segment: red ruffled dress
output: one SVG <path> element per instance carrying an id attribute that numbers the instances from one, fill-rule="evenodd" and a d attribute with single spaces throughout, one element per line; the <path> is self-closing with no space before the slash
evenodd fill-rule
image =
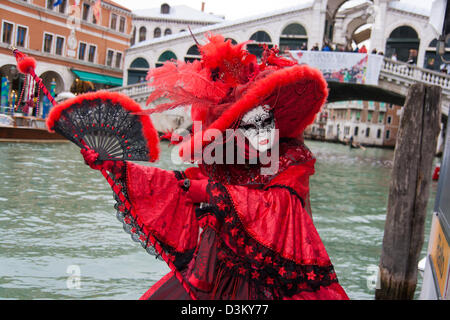
<path id="1" fill-rule="evenodd" d="M 173 171 L 127 163 L 121 173 L 113 177 L 132 206 L 128 210 L 123 201 L 117 197 L 118 216 L 135 241 L 139 241 L 149 253 L 154 253 L 153 247 L 155 243 L 163 249 L 170 262 L 171 271 L 147 291 L 141 298 L 145 300 L 178 299 L 214 299 L 262 300 L 271 299 L 324 299 L 328 300 L 349 299 L 339 283 L 332 264 L 307 209 L 309 196 L 309 178 L 314 172 L 315 159 L 311 153 L 302 143 L 291 138 L 280 143 L 279 172 L 273 176 L 260 175 L 260 165 L 204 165 L 181 172 Z M 208 179 L 208 203 L 199 207 L 190 203 L 185 193 L 178 185 L 178 181 L 186 179 Z"/>

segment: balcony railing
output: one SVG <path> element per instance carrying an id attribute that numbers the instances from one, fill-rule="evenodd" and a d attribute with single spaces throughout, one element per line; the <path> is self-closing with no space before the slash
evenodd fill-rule
<path id="1" fill-rule="evenodd" d="M 416 81 L 433 85 L 437 85 L 442 87 L 445 95 L 450 95 L 450 75 L 423 68 L 408 64 L 404 62 L 396 61 L 386 58 L 385 59 L 382 68 L 382 72 L 400 77 L 411 82 Z"/>

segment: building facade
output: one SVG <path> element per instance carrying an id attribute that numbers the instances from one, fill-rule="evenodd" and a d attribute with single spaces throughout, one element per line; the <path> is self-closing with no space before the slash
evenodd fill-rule
<path id="1" fill-rule="evenodd" d="M 133 11 L 133 33 L 131 43 L 131 45 L 149 40 L 154 39 L 173 34 L 183 32 L 188 30 L 187 25 L 192 29 L 219 23 L 224 21 L 224 17 L 204 12 L 204 1 L 201 10 L 197 10 L 184 5 L 174 6 L 173 7 L 166 3 L 163 3 L 160 8 L 149 9 Z"/>
<path id="2" fill-rule="evenodd" d="M 318 114 L 313 124 L 308 127 L 305 131 L 305 138 L 348 143 L 352 138 L 354 143 L 367 146 L 395 147 L 396 140 L 401 116 L 401 106 L 370 101 L 345 101 L 326 104 L 322 112 Z"/>
<path id="3" fill-rule="evenodd" d="M 429 61 L 432 54 L 430 48 L 439 34 L 430 24 L 430 10 L 417 7 L 393 0 L 373 0 L 349 9 L 341 9 L 347 0 L 312 0 L 292 7 L 281 9 L 256 16 L 241 19 L 233 21 L 225 21 L 206 26 L 193 29 L 194 36 L 201 42 L 205 40 L 204 35 L 209 32 L 218 33 L 236 42 L 241 42 L 253 40 L 247 47 L 249 51 L 258 55 L 261 51 L 259 45 L 266 44 L 270 46 L 276 45 L 283 51 L 287 49 L 294 50 L 305 48 L 310 49 L 317 44 L 321 48 L 325 42 L 342 47 L 370 39 L 371 46 L 368 50 L 377 49 L 389 57 L 395 53 L 399 60 L 406 61 L 411 57 L 418 66 L 422 67 Z M 184 60 L 195 57 L 195 42 L 189 32 L 185 31 L 151 39 L 151 35 L 147 35 L 146 41 L 138 42 L 127 51 L 124 68 L 124 84 L 136 83 L 128 80 L 129 69 L 139 71 L 156 67 L 168 59 Z M 359 28 L 365 25 L 372 25 L 366 32 L 358 32 Z M 180 31 L 187 29 L 187 25 L 178 27 Z"/>
<path id="4" fill-rule="evenodd" d="M 24 81 L 24 76 L 18 73 L 15 60 L 9 46 L 15 46 L 21 51 L 35 58 L 37 62 L 36 74 L 44 80 L 44 84 L 49 88 L 53 81 L 56 86 L 56 93 L 71 91 L 76 94 L 99 89 L 122 85 L 122 71 L 125 52 L 129 46 L 132 29 L 132 14 L 130 10 L 119 5 L 112 1 L 64 0 L 58 5 L 56 0 L 2 0 L 0 4 L 0 76 L 9 80 L 9 90 L 19 93 L 23 89 Z"/>

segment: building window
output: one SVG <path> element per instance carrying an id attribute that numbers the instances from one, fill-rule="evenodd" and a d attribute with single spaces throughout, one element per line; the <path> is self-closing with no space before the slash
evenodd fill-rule
<path id="1" fill-rule="evenodd" d="M 367 119 L 369 123 L 372 122 L 372 112 L 368 112 L 368 118 Z"/>
<path id="2" fill-rule="evenodd" d="M 88 21 L 90 6 L 89 4 L 84 3 L 83 5 L 83 9 L 82 18 L 84 21 Z"/>
<path id="3" fill-rule="evenodd" d="M 146 35 L 147 31 L 145 27 L 141 27 L 139 30 L 139 42 L 145 41 L 146 39 Z"/>
<path id="4" fill-rule="evenodd" d="M 391 124 L 392 120 L 392 118 L 393 117 L 389 116 L 387 118 L 387 123 L 390 124 Z"/>
<path id="5" fill-rule="evenodd" d="M 344 135 L 349 135 L 350 131 L 350 127 L 349 126 L 345 126 L 347 127 L 344 127 Z"/>
<path id="6" fill-rule="evenodd" d="M 259 31 L 255 32 L 250 38 L 250 40 L 254 40 L 252 41 L 254 42 L 247 45 L 247 49 L 250 53 L 255 55 L 259 58 L 261 58 L 264 50 L 262 46 L 265 44 L 270 48 L 272 47 L 272 41 L 270 35 L 264 31 Z"/>
<path id="7" fill-rule="evenodd" d="M 384 113 L 380 113 L 379 116 L 379 121 L 377 122 L 382 123 L 384 122 Z"/>
<path id="8" fill-rule="evenodd" d="M 78 59 L 81 60 L 85 60 L 86 44 L 80 42 L 78 55 Z"/>
<path id="9" fill-rule="evenodd" d="M 45 33 L 47 34 L 44 34 L 44 46 L 43 51 L 49 53 L 53 52 L 52 51 L 53 35 L 49 34 Z"/>
<path id="10" fill-rule="evenodd" d="M 13 24 L 7 22 L 3 22 L 3 27 L 2 42 L 4 43 L 11 44 L 12 38 L 13 28 Z"/>
<path id="11" fill-rule="evenodd" d="M 54 6 L 54 0 L 47 0 L 47 9 L 53 10 Z"/>
<path id="12" fill-rule="evenodd" d="M 122 53 L 118 52 L 117 51 L 116 56 L 115 67 L 118 68 L 122 67 L 121 66 L 122 58 Z"/>
<path id="13" fill-rule="evenodd" d="M 18 26 L 17 28 L 16 45 L 16 46 L 21 47 L 25 47 L 26 43 L 27 29 L 26 27 Z"/>
<path id="14" fill-rule="evenodd" d="M 390 138 L 390 130 L 387 130 L 386 133 L 386 139 L 389 140 Z"/>
<path id="15" fill-rule="evenodd" d="M 381 133 L 382 133 L 381 129 L 378 129 L 377 132 L 377 139 L 380 139 L 381 137 Z"/>
<path id="16" fill-rule="evenodd" d="M 112 13 L 111 15 L 111 19 L 110 28 L 114 30 L 116 30 L 117 22 L 117 15 Z"/>
<path id="17" fill-rule="evenodd" d="M 125 28 L 126 20 L 124 17 L 120 17 L 119 31 L 123 33 L 125 32 Z"/>
<path id="18" fill-rule="evenodd" d="M 96 46 L 92 45 L 90 45 L 89 49 L 88 60 L 89 62 L 93 63 L 95 62 Z"/>
<path id="19" fill-rule="evenodd" d="M 63 0 L 59 6 L 58 9 L 59 13 L 64 14 L 66 12 L 67 0 Z"/>
<path id="20" fill-rule="evenodd" d="M 154 33 L 154 38 L 158 38 L 161 37 L 161 29 L 159 28 L 155 28 Z"/>
<path id="21" fill-rule="evenodd" d="M 171 35 L 172 33 L 171 29 L 167 28 L 164 33 L 164 35 Z"/>
<path id="22" fill-rule="evenodd" d="M 366 137 L 370 137 L 370 128 L 366 128 Z"/>
<path id="23" fill-rule="evenodd" d="M 64 40 L 66 40 L 62 37 L 57 36 L 56 39 L 56 43 L 55 54 L 59 55 L 63 55 L 64 45 Z"/>
<path id="24" fill-rule="evenodd" d="M 161 6 L 160 13 L 163 14 L 169 14 L 170 12 L 170 7 L 169 5 L 165 3 L 166 4 L 162 4 Z"/>
<path id="25" fill-rule="evenodd" d="M 358 136 L 359 128 L 357 125 L 354 130 L 354 136 Z"/>
<path id="26" fill-rule="evenodd" d="M 135 44 L 136 38 L 136 27 L 134 27 L 133 30 L 132 37 L 130 41 L 130 45 L 133 46 Z"/>
<path id="27" fill-rule="evenodd" d="M 108 50 L 107 55 L 106 65 L 110 67 L 112 67 L 112 64 L 114 55 L 114 51 L 110 50 Z"/>
<path id="28" fill-rule="evenodd" d="M 333 126 L 331 125 L 329 125 L 328 128 L 328 133 L 331 134 L 333 130 Z"/>

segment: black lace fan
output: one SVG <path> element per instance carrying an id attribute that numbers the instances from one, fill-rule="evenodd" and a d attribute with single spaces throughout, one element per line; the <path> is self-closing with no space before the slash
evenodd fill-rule
<path id="1" fill-rule="evenodd" d="M 99 160 L 115 160 L 156 161 L 159 156 L 159 142 L 158 135 L 151 122 L 149 116 L 135 114 L 143 111 L 141 107 L 133 100 L 123 94 L 102 91 L 94 93 L 90 93 L 68 100 L 54 108 L 48 117 L 47 124 L 49 131 L 58 133 L 82 148 L 88 147 L 99 153 Z"/>

